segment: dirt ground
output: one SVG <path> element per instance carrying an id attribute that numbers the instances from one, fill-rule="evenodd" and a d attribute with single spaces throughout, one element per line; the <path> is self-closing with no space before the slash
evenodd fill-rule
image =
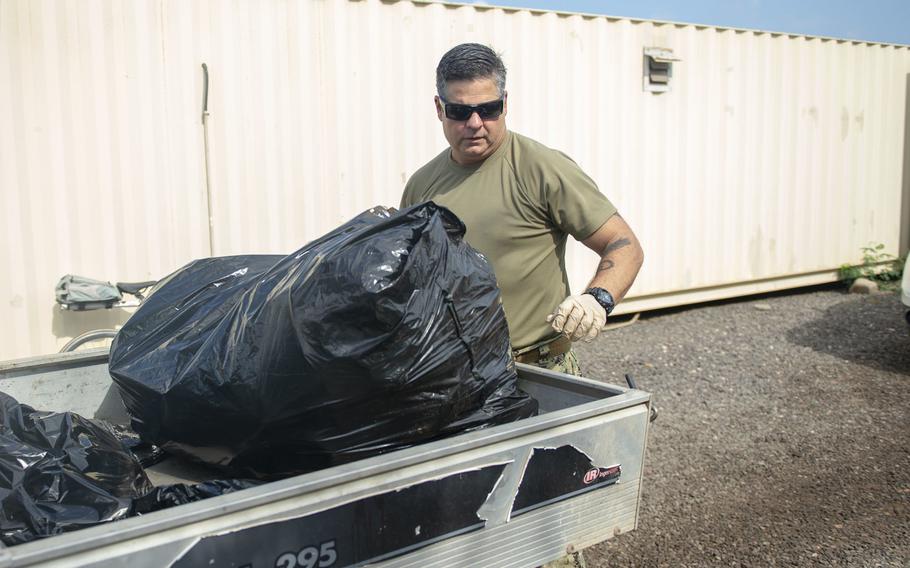
<path id="1" fill-rule="evenodd" d="M 585 376 L 622 384 L 622 373 L 632 373 L 641 389 L 651 392 L 660 414 L 650 430 L 638 530 L 586 550 L 589 568 L 620 567 L 783 566 L 910 567 L 910 333 L 898 295 L 890 293 L 869 296 L 847 295 L 841 286 L 831 286 L 645 314 L 636 324 L 608 332 L 579 350 Z"/>

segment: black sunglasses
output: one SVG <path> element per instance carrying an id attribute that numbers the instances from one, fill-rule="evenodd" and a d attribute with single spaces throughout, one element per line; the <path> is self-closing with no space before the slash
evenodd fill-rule
<path id="1" fill-rule="evenodd" d="M 475 105 L 470 105 L 453 103 L 449 103 L 440 97 L 446 118 L 458 121 L 467 121 L 475 111 L 482 120 L 489 120 L 496 119 L 502 114 L 504 107 L 504 98 Z"/>

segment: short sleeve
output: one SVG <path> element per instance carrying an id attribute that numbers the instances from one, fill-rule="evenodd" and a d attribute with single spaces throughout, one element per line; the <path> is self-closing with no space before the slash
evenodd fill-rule
<path id="1" fill-rule="evenodd" d="M 448 159 L 448 149 L 444 150 L 433 159 L 412 174 L 405 185 L 400 202 L 400 208 L 408 207 L 426 201 L 429 189 L 438 177 L 438 170 L 441 164 L 445 164 Z"/>
<path id="2" fill-rule="evenodd" d="M 413 201 L 413 186 L 410 181 L 405 185 L 405 187 L 400 201 L 399 208 L 402 209 L 408 207 L 414 204 Z"/>
<path id="3" fill-rule="evenodd" d="M 551 220 L 561 230 L 571 235 L 577 240 L 582 241 L 589 237 L 617 212 L 615 206 L 601 193 L 596 184 L 573 160 L 559 152 L 555 152 L 544 169 L 544 184 L 545 198 Z"/>

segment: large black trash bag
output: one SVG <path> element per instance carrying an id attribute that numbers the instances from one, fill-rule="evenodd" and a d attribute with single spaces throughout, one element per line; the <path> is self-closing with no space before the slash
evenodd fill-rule
<path id="1" fill-rule="evenodd" d="M 87 419 L 71 412 L 41 412 L 19 402 L 0 391 L 0 540 L 7 545 L 13 545 L 129 516 L 133 498 L 149 493 L 152 487 L 138 460 L 126 449 L 111 429 L 101 422 Z"/>
<path id="2" fill-rule="evenodd" d="M 490 264 L 463 241 L 464 226 L 453 213 L 430 202 L 395 213 L 376 207 L 287 257 L 247 256 L 203 259 L 190 264 L 165 279 L 122 329 L 112 345 L 110 367 L 136 431 L 147 441 L 245 476 L 272 477 L 311 471 L 458 432 L 535 415 L 538 403 L 519 390 L 498 288 Z"/>

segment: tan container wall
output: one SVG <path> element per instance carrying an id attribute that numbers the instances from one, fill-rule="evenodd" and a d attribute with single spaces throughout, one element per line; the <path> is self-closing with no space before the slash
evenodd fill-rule
<path id="1" fill-rule="evenodd" d="M 509 127 L 571 155 L 598 183 L 637 232 L 646 250 L 646 265 L 620 312 L 655 308 L 833 280 L 838 265 L 859 260 L 861 245 L 879 241 L 895 254 L 900 244 L 905 173 L 910 48 L 898 46 L 689 25 L 483 7 L 384 1 L 222 2 L 216 0 L 70 3 L 0 0 L 0 201 L 4 237 L 0 246 L 0 360 L 49 353 L 83 330 L 119 325 L 129 314 L 122 310 L 66 314 L 55 307 L 52 286 L 66 272 L 119 281 L 156 279 L 203 255 L 292 251 L 373 205 L 396 205 L 407 176 L 446 146 L 433 107 L 435 65 L 445 49 L 464 41 L 486 42 L 502 53 L 509 70 Z M 670 47 L 676 56 L 670 93 L 654 94 L 642 90 L 643 48 Z M 597 263 L 594 254 L 576 244 L 567 259 L 574 288 L 583 287 Z M 203 62 L 209 67 L 209 162 L 206 170 L 202 120 Z"/>

